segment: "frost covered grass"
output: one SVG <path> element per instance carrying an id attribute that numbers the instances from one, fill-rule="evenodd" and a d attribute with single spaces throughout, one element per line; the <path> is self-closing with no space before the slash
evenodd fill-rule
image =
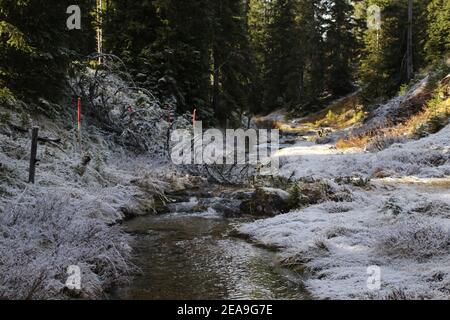
<path id="1" fill-rule="evenodd" d="M 450 195 L 448 189 L 450 178 L 450 125 L 438 132 L 416 141 L 388 137 L 373 142 L 370 153 L 361 149 L 339 150 L 332 144 L 318 145 L 302 141 L 281 150 L 276 154 L 280 159 L 282 177 L 298 180 L 300 184 L 292 193 L 299 199 L 311 197 L 319 201 L 304 202 L 294 211 L 272 218 L 245 224 L 239 227 L 239 232 L 262 244 L 279 249 L 281 264 L 302 272 L 305 284 L 314 298 L 323 299 L 447 299 L 450 291 Z M 366 130 L 384 123 L 391 115 L 401 111 L 401 104 L 409 97 L 419 94 L 426 84 L 426 79 L 406 93 L 405 97 L 396 98 L 377 110 L 375 117 L 366 124 Z M 372 266 L 379 266 L 381 273 L 381 286 L 379 290 L 368 287 L 368 268 Z M 329 186 L 316 192 L 316 185 Z M 346 190 L 345 197 L 339 196 L 339 190 Z M 304 180 L 316 183 L 304 184 Z"/>
<path id="2" fill-rule="evenodd" d="M 24 193 L 22 197 L 31 198 L 26 204 L 10 204 L 0 216 L 0 275 L 0 295 L 6 299 L 47 299 L 64 298 L 65 283 L 68 277 L 67 268 L 71 265 L 77 265 L 81 270 L 81 279 L 82 289 L 79 297 L 88 298 L 98 298 L 103 296 L 105 290 L 113 284 L 126 280 L 132 270 L 129 260 L 131 250 L 128 244 L 130 238 L 121 231 L 118 226 L 108 226 L 105 220 L 97 217 L 95 213 L 96 206 L 82 208 L 65 194 L 60 194 L 55 190 L 54 195 L 44 194 L 34 194 L 32 190 Z"/>
<path id="3" fill-rule="evenodd" d="M 373 188 L 370 194 L 360 189 L 353 189 L 353 202 L 327 202 L 265 220 L 261 220 L 241 226 L 239 231 L 268 246 L 279 248 L 279 253 L 284 265 L 297 268 L 303 272 L 306 287 L 310 290 L 313 296 L 320 299 L 382 299 L 419 298 L 447 298 L 450 281 L 450 245 L 450 225 L 446 215 L 435 216 L 435 208 L 440 208 L 450 205 L 450 200 L 446 191 L 430 189 L 429 193 L 417 194 L 410 186 L 398 189 L 381 187 Z M 375 265 L 381 268 L 381 289 L 373 291 L 367 287 L 367 268 Z M 398 205 L 405 209 L 397 215 L 385 206 L 396 195 Z"/>
<path id="4" fill-rule="evenodd" d="M 127 280 L 134 269 L 129 260 L 131 252 L 129 245 L 130 239 L 116 223 L 134 215 L 153 212 L 156 202 L 162 198 L 166 185 L 151 171 L 158 166 L 162 171 L 168 169 L 162 164 L 158 164 L 157 159 L 130 156 L 126 151 L 93 128 L 85 128 L 85 144 L 88 148 L 78 151 L 73 139 L 62 129 L 44 119 L 40 123 L 43 135 L 63 137 L 64 145 L 40 144 L 38 148 L 39 161 L 35 185 L 27 185 L 29 139 L 27 134 L 3 131 L 0 135 L 0 297 L 7 299 L 63 299 L 71 297 L 101 298 L 111 286 Z M 65 282 L 68 277 L 67 269 L 71 264 L 81 268 L 81 291 L 76 294 L 65 289 Z"/>
<path id="5" fill-rule="evenodd" d="M 280 173 L 286 177 L 294 176 L 298 178 L 309 176 L 324 178 L 332 178 L 340 176 L 348 176 L 359 175 L 367 177 L 380 177 L 380 175 L 392 177 L 412 176 L 441 178 L 450 175 L 450 148 L 449 144 L 450 138 L 450 125 L 438 133 L 417 141 L 413 141 L 403 144 L 396 144 L 380 152 L 372 153 L 358 153 L 340 152 L 329 145 L 311 147 L 307 144 L 284 149 L 277 154 L 280 158 L 283 165 Z"/>
<path id="6" fill-rule="evenodd" d="M 380 234 L 377 245 L 380 251 L 394 257 L 418 259 L 419 260 L 425 260 L 434 257 L 450 253 L 450 235 L 449 231 L 437 224 L 416 219 L 409 219 L 385 228 Z"/>
<path id="7" fill-rule="evenodd" d="M 88 96 L 83 90 L 94 81 L 97 88 L 98 97 L 93 96 L 89 102 L 92 112 L 104 112 L 114 129 L 99 128 L 94 115 L 83 117 L 82 142 L 78 142 L 73 115 L 50 119 L 45 115 L 36 115 L 27 121 L 22 121 L 27 111 L 15 106 L 4 111 L 2 106 L 0 113 L 8 113 L 9 117 L 0 126 L 0 298 L 11 299 L 65 299 L 75 297 L 95 299 L 105 297 L 105 292 L 112 286 L 127 280 L 135 270 L 130 261 L 131 249 L 129 244 L 132 239 L 123 231 L 118 223 L 136 215 L 154 213 L 166 200 L 164 193 L 178 177 L 177 171 L 172 169 L 163 152 L 166 141 L 168 123 L 161 118 L 166 112 L 150 94 L 130 87 L 114 74 L 96 79 L 89 70 L 76 85 L 77 94 Z M 61 139 L 61 143 L 39 143 L 35 185 L 28 185 L 29 148 L 30 138 L 27 132 L 31 125 L 39 125 L 39 137 L 52 137 Z M 72 265 L 81 268 L 81 292 L 64 289 L 68 277 L 67 268 Z M 125 112 L 132 105 L 134 113 L 130 115 Z M 186 121 L 181 117 L 175 122 L 182 125 Z"/>
<path id="8" fill-rule="evenodd" d="M 28 135 L 9 132 L 0 133 L 0 215 L 0 297 L 7 299 L 63 299 L 72 297 L 101 298 L 110 287 L 126 280 L 135 269 L 130 263 L 130 237 L 116 224 L 125 218 L 140 214 L 153 213 L 158 202 L 164 201 L 164 191 L 168 184 L 170 177 L 158 176 L 154 170 L 158 168 L 159 172 L 169 171 L 166 163 L 155 155 L 151 157 L 133 156 L 94 128 L 85 128 L 84 144 L 89 147 L 79 152 L 73 138 L 62 129 L 44 120 L 40 123 L 43 135 L 61 136 L 66 145 L 40 144 L 38 148 L 39 164 L 37 168 L 36 185 L 27 185 L 28 161 L 27 152 L 29 140 Z M 67 268 L 71 264 L 81 268 L 81 291 L 75 294 L 65 289 L 65 282 L 68 277 Z"/>

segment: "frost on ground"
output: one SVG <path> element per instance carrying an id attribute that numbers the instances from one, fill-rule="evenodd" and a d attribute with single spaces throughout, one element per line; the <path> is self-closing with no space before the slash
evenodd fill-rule
<path id="1" fill-rule="evenodd" d="M 410 187 L 374 186 L 369 195 L 368 191 L 353 189 L 353 202 L 335 202 L 329 201 L 270 219 L 262 220 L 242 226 L 239 231 L 249 235 L 263 244 L 278 247 L 286 265 L 300 266 L 305 275 L 305 284 L 316 298 L 346 299 L 387 298 L 398 291 L 410 298 L 447 298 L 450 288 L 450 223 L 448 219 L 450 212 L 450 197 L 447 190 L 441 190 L 430 187 L 429 192 L 417 193 Z M 381 290 L 373 291 L 369 290 L 367 284 L 368 278 L 367 269 L 371 266 L 379 266 L 381 270 Z"/>
<path id="2" fill-rule="evenodd" d="M 94 99 L 90 102 L 92 110 L 104 110 L 114 127 L 111 131 L 98 127 L 94 116 L 83 118 L 83 141 L 79 145 L 73 113 L 61 118 L 49 119 L 47 115 L 36 116 L 32 121 L 26 117 L 27 111 L 18 109 L 0 109 L 0 113 L 5 116 L 0 124 L 0 299 L 62 299 L 70 297 L 101 298 L 111 286 L 126 280 L 134 268 L 130 263 L 130 239 L 116 223 L 123 219 L 139 214 L 152 213 L 159 204 L 165 201 L 164 192 L 176 178 L 177 172 L 171 169 L 163 150 L 169 125 L 161 116 L 167 112 L 160 109 L 159 104 L 149 93 L 128 89 L 120 78 L 111 75 L 102 79 L 108 83 L 96 83 L 102 99 Z M 19 128 L 28 128 L 32 125 L 39 125 L 39 137 L 60 138 L 62 143 L 39 143 L 35 185 L 27 185 L 29 160 L 30 135 Z M 64 289 L 68 277 L 67 268 L 72 265 L 78 266 L 81 270 L 81 292 L 74 292 Z M 132 104 L 134 115 L 119 112 L 127 109 Z M 82 79 L 86 85 L 92 76 L 90 72 Z M 182 124 L 186 121 L 182 117 L 174 122 Z M 80 84 L 76 89 L 82 91 L 84 87 Z"/>
<path id="3" fill-rule="evenodd" d="M 129 238 L 116 226 L 108 226 L 105 220 L 95 216 L 96 206 L 81 208 L 66 194 L 58 190 L 54 190 L 53 194 L 35 194 L 32 200 L 26 204 L 10 204 L 0 216 L 0 254 L 1 258 L 0 269 L 0 286 L 2 298 L 12 299 L 51 299 L 63 297 L 66 281 L 68 277 L 67 268 L 71 265 L 78 266 L 81 270 L 81 280 L 83 297 L 90 298 L 97 298 L 103 296 L 103 290 L 113 284 L 125 280 L 130 274 L 132 267 L 129 263 L 130 248 L 128 244 Z M 30 193 L 23 196 L 29 197 Z"/>
<path id="4" fill-rule="evenodd" d="M 278 155 L 282 164 L 281 174 L 287 177 L 294 176 L 298 178 L 308 176 L 327 178 L 331 178 L 339 176 L 351 176 L 358 175 L 368 177 L 398 177 L 409 176 L 443 178 L 450 175 L 450 125 L 440 132 L 420 140 L 401 144 L 396 144 L 385 150 L 375 153 L 341 153 L 330 145 L 311 146 L 307 144 L 292 147 L 281 150 Z"/>
<path id="5" fill-rule="evenodd" d="M 326 299 L 447 299 L 450 293 L 450 170 L 450 125 L 439 132 L 417 141 L 395 144 L 385 150 L 373 153 L 353 150 L 342 153 L 332 145 L 316 145 L 306 142 L 300 142 L 277 153 L 281 163 L 281 175 L 287 178 L 295 178 L 301 181 L 320 181 L 329 187 L 330 192 L 344 188 L 350 192 L 349 197 L 332 197 L 325 195 L 320 200 L 305 204 L 311 206 L 272 218 L 242 225 L 239 229 L 240 233 L 251 236 L 255 240 L 266 245 L 279 248 L 283 263 L 304 273 L 305 284 L 315 298 Z M 370 276 L 367 269 L 372 266 L 378 266 L 381 271 L 381 287 L 378 291 L 367 285 Z M 378 119 L 385 117 L 393 105 L 399 105 L 395 99 L 386 108 L 382 108 Z M 307 184 L 300 189 L 300 194 L 308 188 Z M 422 83 L 412 90 L 421 90 Z"/>

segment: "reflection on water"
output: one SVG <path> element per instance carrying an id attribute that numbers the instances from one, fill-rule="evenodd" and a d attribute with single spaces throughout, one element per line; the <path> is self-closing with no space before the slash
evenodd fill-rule
<path id="1" fill-rule="evenodd" d="M 304 299 L 308 296 L 299 281 L 299 277 L 282 268 L 277 267 L 275 254 L 262 248 L 258 248 L 242 240 L 227 236 L 236 220 L 226 220 L 211 213 L 201 215 L 173 214 L 156 217 L 142 217 L 126 223 L 126 229 L 131 233 L 136 235 L 135 250 L 135 263 L 143 270 L 128 287 L 123 287 L 116 290 L 114 297 L 120 299 Z"/>

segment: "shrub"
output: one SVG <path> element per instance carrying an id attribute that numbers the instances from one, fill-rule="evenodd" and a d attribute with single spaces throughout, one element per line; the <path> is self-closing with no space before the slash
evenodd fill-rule
<path id="1" fill-rule="evenodd" d="M 422 260 L 438 255 L 447 254 L 450 248 L 450 236 L 449 232 L 436 223 L 429 223 L 416 219 L 408 219 L 381 230 L 377 246 L 380 251 L 392 256 Z"/>
<path id="2" fill-rule="evenodd" d="M 387 200 L 382 209 L 382 213 L 383 211 L 384 213 L 396 216 L 402 214 L 404 210 L 403 209 L 400 203 L 399 199 L 395 198 L 396 197 L 392 197 Z"/>
<path id="3" fill-rule="evenodd" d="M 402 96 L 406 95 L 406 94 L 408 91 L 408 85 L 406 84 L 402 84 L 399 89 L 398 96 Z"/>
<path id="4" fill-rule="evenodd" d="M 367 136 L 350 136 L 346 138 L 339 139 L 336 145 L 337 149 L 342 149 L 359 148 L 361 149 L 365 147 L 368 142 L 370 138 Z"/>
<path id="5" fill-rule="evenodd" d="M 131 270 L 128 263 L 130 250 L 128 244 L 129 238 L 117 227 L 110 227 L 102 220 L 93 217 L 87 214 L 97 208 L 85 208 L 83 204 L 71 205 L 70 200 L 64 196 L 51 196 L 47 195 L 33 203 L 10 205 L 0 216 L 0 285 L 0 296 L 9 299 L 41 299 L 64 298 L 67 266 L 78 265 L 82 272 L 82 297 L 89 298 L 100 298 L 104 290 L 114 283 L 125 279 Z"/>
<path id="6" fill-rule="evenodd" d="M 10 112 L 4 112 L 6 113 L 1 113 L 0 116 L 0 123 L 3 124 L 7 124 L 10 120 L 11 122 L 11 117 L 12 117 Z"/>
<path id="7" fill-rule="evenodd" d="M 290 193 L 289 204 L 292 205 L 292 209 L 318 204 L 328 201 L 337 202 L 350 202 L 353 200 L 352 195 L 350 190 L 342 186 L 335 185 L 333 182 L 324 180 L 317 180 L 319 181 L 305 182 L 299 182 L 292 187 Z"/>
<path id="8" fill-rule="evenodd" d="M 428 131 L 431 134 L 437 133 L 438 132 L 446 126 L 447 122 L 447 117 L 442 115 L 434 115 L 429 119 L 427 123 Z"/>
<path id="9" fill-rule="evenodd" d="M 372 152 L 380 151 L 384 150 L 393 145 L 399 143 L 404 143 L 408 140 L 406 138 L 402 136 L 388 135 L 379 135 L 381 136 L 376 136 L 370 140 L 366 147 L 366 150 Z"/>

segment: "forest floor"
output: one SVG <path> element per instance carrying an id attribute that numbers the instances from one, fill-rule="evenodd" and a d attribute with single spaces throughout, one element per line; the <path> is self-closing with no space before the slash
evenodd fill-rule
<path id="1" fill-rule="evenodd" d="M 379 107 L 367 122 L 360 122 L 359 126 L 330 126 L 325 141 L 319 136 L 319 145 L 311 141 L 311 136 L 296 138 L 277 153 L 281 163 L 281 175 L 299 181 L 300 191 L 314 197 L 314 201 L 283 215 L 246 224 L 238 228 L 240 232 L 265 245 L 278 248 L 282 264 L 299 272 L 303 275 L 306 288 L 318 299 L 437 299 L 448 298 L 450 281 L 450 125 L 437 133 L 418 140 L 406 139 L 372 152 L 361 148 L 337 149 L 338 141 L 354 130 L 365 130 L 377 119 L 378 120 L 423 93 L 423 83 L 419 84 L 400 98 L 396 98 Z M 333 118 L 329 111 L 316 118 L 315 125 L 311 125 L 311 119 L 287 119 L 281 111 L 265 117 L 264 122 L 273 120 L 278 128 L 296 132 L 313 131 L 319 132 L 324 130 L 324 122 Z M 380 272 L 380 287 L 373 281 L 373 271 Z M 443 103 L 448 105 L 448 98 Z"/>

